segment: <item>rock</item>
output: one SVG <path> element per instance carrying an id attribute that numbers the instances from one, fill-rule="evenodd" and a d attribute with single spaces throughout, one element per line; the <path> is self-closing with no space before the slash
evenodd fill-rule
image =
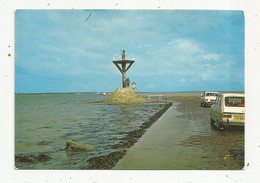
<path id="1" fill-rule="evenodd" d="M 49 159 L 53 159 L 48 156 L 43 154 L 40 154 L 37 158 L 38 161 L 41 162 L 45 162 L 51 160 Z"/>
<path id="2" fill-rule="evenodd" d="M 46 162 L 53 158 L 50 158 L 49 156 L 42 154 L 38 155 L 40 156 L 29 155 L 21 156 L 15 156 L 15 160 L 16 162 L 27 163 L 31 163 Z"/>
<path id="3" fill-rule="evenodd" d="M 88 162 L 88 166 L 84 169 L 112 169 L 116 164 L 123 156 L 126 152 L 126 150 L 122 150 L 124 151 L 113 152 L 105 156 L 101 156 L 92 158 L 87 161 Z"/>
<path id="4" fill-rule="evenodd" d="M 66 141 L 66 151 L 80 152 L 83 151 L 91 151 L 93 148 L 89 146 L 85 145 L 77 144 L 74 142 L 70 140 Z"/>
<path id="5" fill-rule="evenodd" d="M 110 95 L 104 103 L 107 104 L 139 104 L 147 102 L 135 91 L 131 88 L 118 88 Z"/>

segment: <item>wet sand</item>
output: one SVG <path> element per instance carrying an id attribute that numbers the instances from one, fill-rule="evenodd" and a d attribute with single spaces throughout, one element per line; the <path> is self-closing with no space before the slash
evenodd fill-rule
<path id="1" fill-rule="evenodd" d="M 128 150 L 121 160 L 117 163 L 113 169 L 128 170 L 161 170 L 165 169 L 172 170 L 239 170 L 243 168 L 244 164 L 244 132 L 242 129 L 225 131 L 216 131 L 210 127 L 209 116 L 209 108 L 204 108 L 199 106 L 199 100 L 193 99 L 187 99 L 185 100 L 176 100 L 171 108 L 168 109 L 164 115 L 159 118 L 157 122 L 153 124 L 137 143 Z"/>

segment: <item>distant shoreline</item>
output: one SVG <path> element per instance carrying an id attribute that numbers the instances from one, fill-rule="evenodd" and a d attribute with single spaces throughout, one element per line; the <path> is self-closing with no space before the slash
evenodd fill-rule
<path id="1" fill-rule="evenodd" d="M 144 95 L 152 95 L 159 94 L 165 96 L 183 96 L 196 96 L 200 95 L 200 94 L 205 91 L 192 91 L 174 92 L 138 92 L 137 90 L 137 93 L 140 93 Z M 45 92 L 47 93 L 44 92 L 40 93 L 14 93 L 17 94 L 33 95 L 38 94 L 79 94 L 102 95 L 108 95 L 114 93 L 112 92 Z M 225 92 L 244 93 L 244 91 L 217 91 L 223 93 Z"/>

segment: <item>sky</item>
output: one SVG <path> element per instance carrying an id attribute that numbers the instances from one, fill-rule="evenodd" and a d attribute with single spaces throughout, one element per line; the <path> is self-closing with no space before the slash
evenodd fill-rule
<path id="1" fill-rule="evenodd" d="M 206 10 L 16 10 L 15 15 L 15 93 L 71 92 L 112 92 L 117 88 L 122 88 L 122 74 L 111 61 L 121 59 L 121 49 L 126 50 L 126 58 L 136 61 L 126 73 L 131 82 L 135 81 L 138 91 L 145 92 L 171 92 L 194 91 L 244 91 L 244 16 L 242 11 Z"/>

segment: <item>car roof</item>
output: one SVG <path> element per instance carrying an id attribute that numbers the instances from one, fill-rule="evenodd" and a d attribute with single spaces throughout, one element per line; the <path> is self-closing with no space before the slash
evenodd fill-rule
<path id="1" fill-rule="evenodd" d="M 219 92 L 213 91 L 205 91 L 205 93 L 217 93 Z"/>
<path id="2" fill-rule="evenodd" d="M 234 96 L 243 97 L 246 95 L 243 93 L 222 93 L 219 95 L 223 95 L 225 97 L 230 96 Z"/>

